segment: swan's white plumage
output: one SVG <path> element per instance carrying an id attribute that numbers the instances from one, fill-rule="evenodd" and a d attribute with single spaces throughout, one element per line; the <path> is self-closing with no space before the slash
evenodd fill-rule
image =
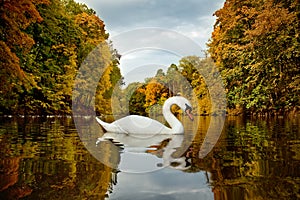
<path id="1" fill-rule="evenodd" d="M 179 134 L 185 132 L 182 124 L 173 114 L 170 109 L 173 104 L 178 105 L 182 110 L 186 110 L 187 105 L 191 108 L 189 101 L 183 97 L 175 96 L 167 99 L 163 106 L 163 114 L 167 122 L 170 124 L 171 128 L 169 128 L 157 121 L 147 117 L 135 115 L 130 115 L 110 123 L 103 122 L 103 121 L 96 117 L 96 119 L 101 126 L 108 132 L 118 133 L 137 134 Z"/>
<path id="2" fill-rule="evenodd" d="M 148 134 L 167 133 L 171 133 L 171 129 L 165 126 L 159 122 L 150 118 L 142 116 L 134 115 L 130 115 L 115 121 L 111 123 L 110 124 L 102 121 L 100 119 L 96 117 L 97 120 L 103 127 L 107 132 L 120 133 L 125 133 L 130 134 L 128 133 L 141 134 Z"/>

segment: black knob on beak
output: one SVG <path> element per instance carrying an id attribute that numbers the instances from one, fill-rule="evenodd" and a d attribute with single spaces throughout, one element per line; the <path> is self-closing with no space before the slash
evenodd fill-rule
<path id="1" fill-rule="evenodd" d="M 192 107 L 187 104 L 185 104 L 186 107 L 185 112 L 188 116 L 190 120 L 194 121 L 192 120 L 194 120 L 193 116 L 191 112 L 192 111 Z"/>

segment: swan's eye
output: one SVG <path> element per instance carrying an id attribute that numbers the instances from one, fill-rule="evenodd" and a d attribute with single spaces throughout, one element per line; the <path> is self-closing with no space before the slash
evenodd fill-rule
<path id="1" fill-rule="evenodd" d="M 174 161 L 175 162 L 171 162 L 170 165 L 170 166 L 175 167 L 177 167 L 182 164 L 182 163 Z"/>

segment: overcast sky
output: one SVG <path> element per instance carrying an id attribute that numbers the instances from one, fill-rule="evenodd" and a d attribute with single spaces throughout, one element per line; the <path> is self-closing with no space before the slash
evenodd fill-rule
<path id="1" fill-rule="evenodd" d="M 173 63 L 177 64 L 181 57 L 186 54 L 179 52 L 165 44 L 162 48 L 161 43 L 172 38 L 174 42 L 180 41 L 189 43 L 193 42 L 199 47 L 198 50 L 202 50 L 206 49 L 206 44 L 211 35 L 215 21 L 214 12 L 223 6 L 225 0 L 133 0 L 76 0 L 85 4 L 96 11 L 97 15 L 104 21 L 107 31 L 110 35 L 115 48 L 122 53 L 120 67 L 126 83 L 134 81 L 142 81 L 145 77 L 153 76 L 158 68 L 166 69 L 169 65 Z M 140 34 L 136 37 L 124 37 L 124 32 L 131 31 L 131 35 L 135 35 L 133 30 L 147 28 L 145 32 L 146 37 L 142 39 Z M 120 45 L 118 40 L 127 40 L 126 45 L 136 43 L 135 39 L 139 41 L 139 45 L 135 45 L 135 50 L 126 46 L 126 52 L 122 52 L 124 42 Z M 149 29 L 151 27 L 161 28 L 160 31 L 155 30 L 151 38 L 152 42 L 150 44 Z M 182 42 L 180 47 L 188 51 L 190 44 L 182 46 Z M 139 78 L 135 75 L 134 71 L 139 72 Z M 144 40 L 149 45 L 141 45 Z M 149 65 L 156 65 L 160 67 L 149 67 Z M 196 51 L 192 54 L 201 56 Z M 162 32 L 169 33 L 163 36 Z M 154 49 L 144 48 L 150 46 Z M 140 70 L 144 66 L 145 70 Z M 140 72 L 144 71 L 144 75 Z M 154 39 L 155 35 L 158 38 Z M 134 80 L 132 77 L 136 77 Z"/>

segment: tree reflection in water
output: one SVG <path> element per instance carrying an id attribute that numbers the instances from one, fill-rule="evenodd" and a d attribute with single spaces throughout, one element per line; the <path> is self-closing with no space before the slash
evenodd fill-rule
<path id="1" fill-rule="evenodd" d="M 260 119 L 245 119 L 237 117 L 228 117 L 222 134 L 213 150 L 203 159 L 199 159 L 199 151 L 209 125 L 210 117 L 201 118 L 202 123 L 194 137 L 187 133 L 182 141 L 182 145 L 171 154 L 175 157 L 185 159 L 187 168 L 182 171 L 187 175 L 194 173 L 206 173 L 207 188 L 212 191 L 215 200 L 232 199 L 295 199 L 300 198 L 300 129 L 300 117 L 295 117 L 291 119 L 277 118 L 264 120 Z M 111 193 L 122 193 L 122 190 L 114 190 L 115 185 L 123 184 L 116 179 L 121 171 L 108 167 L 100 162 L 90 154 L 83 145 L 84 141 L 80 141 L 71 118 L 2 118 L 0 129 L 0 199 L 105 199 Z M 163 139 L 155 149 L 148 149 L 145 153 L 159 158 L 163 155 L 161 151 L 170 141 Z M 119 162 L 115 155 L 106 155 L 108 160 L 115 159 L 114 162 Z M 187 191 L 190 189 L 182 183 L 181 187 Z M 136 191 L 143 190 L 143 185 L 139 185 Z M 100 148 L 110 148 L 107 144 Z M 111 148 L 106 150 L 111 153 Z"/>

